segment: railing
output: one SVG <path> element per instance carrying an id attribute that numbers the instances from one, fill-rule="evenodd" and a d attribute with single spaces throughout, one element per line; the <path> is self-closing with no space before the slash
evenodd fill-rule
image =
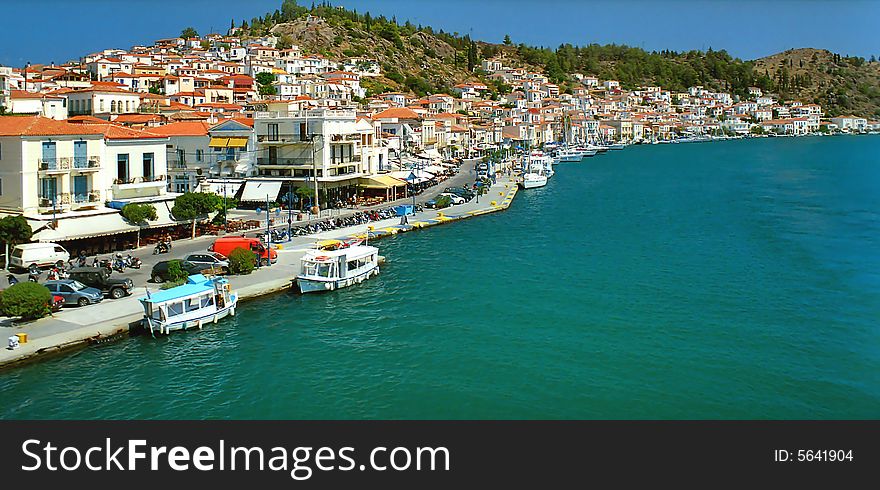
<path id="1" fill-rule="evenodd" d="M 116 185 L 126 185 L 147 183 L 154 182 L 162 182 L 166 180 L 166 175 L 159 175 L 157 176 L 136 177 L 128 180 L 124 179 L 114 179 L 113 184 Z"/>
<path id="2" fill-rule="evenodd" d="M 92 190 L 85 193 L 73 194 L 73 203 L 78 204 L 83 204 L 100 202 L 100 191 L 96 190 Z"/>
<path id="3" fill-rule="evenodd" d="M 42 158 L 38 159 L 38 167 L 40 171 L 68 170 L 71 168 L 71 159 L 66 157 L 60 157 L 62 158 L 48 159 L 44 159 Z"/>
<path id="4" fill-rule="evenodd" d="M 269 165 L 292 166 L 313 166 L 315 161 L 311 158 L 277 158 L 273 159 L 265 158 L 257 158 L 257 165 Z"/>
<path id="5" fill-rule="evenodd" d="M 356 111 L 352 110 L 342 110 L 321 109 L 317 110 L 297 111 L 259 111 L 254 114 L 255 119 L 288 118 L 349 118 L 354 119 L 356 115 Z"/>
<path id="6" fill-rule="evenodd" d="M 44 208 L 51 208 L 65 205 L 69 205 L 71 201 L 71 196 L 67 193 L 63 193 L 57 195 L 54 200 L 54 205 L 53 203 L 53 199 L 41 196 L 39 196 L 39 207 Z"/>
<path id="7" fill-rule="evenodd" d="M 81 157 L 74 157 L 73 162 L 73 168 L 78 169 L 92 169 L 100 167 L 100 157 L 96 155 L 97 156 Z"/>

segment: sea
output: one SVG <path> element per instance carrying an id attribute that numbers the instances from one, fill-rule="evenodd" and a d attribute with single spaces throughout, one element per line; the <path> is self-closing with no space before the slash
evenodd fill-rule
<path id="1" fill-rule="evenodd" d="M 305 296 L 285 292 L 242 304 L 235 317 L 205 328 L 155 339 L 145 336 L 89 348 L 0 373 L 0 419 L 877 419 L 880 409 L 880 136 L 835 136 L 633 146 L 558 167 L 547 187 L 520 191 L 509 210 L 376 241 L 387 261 L 379 277 L 345 290 Z"/>

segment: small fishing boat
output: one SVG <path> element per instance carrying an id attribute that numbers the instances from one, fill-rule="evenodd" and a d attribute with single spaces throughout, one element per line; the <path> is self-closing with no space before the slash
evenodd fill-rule
<path id="1" fill-rule="evenodd" d="M 295 283 L 301 293 L 305 293 L 335 290 L 360 283 L 379 274 L 379 261 L 378 248 L 365 245 L 354 245 L 332 250 L 315 249 L 307 251 L 301 260 L 301 273 L 295 278 Z"/>
<path id="2" fill-rule="evenodd" d="M 147 296 L 139 299 L 144 309 L 144 327 L 150 330 L 153 337 L 157 333 L 166 335 L 173 331 L 200 328 L 207 323 L 214 323 L 229 315 L 234 316 L 238 298 L 238 294 L 232 291 L 227 279 L 218 277 L 210 278 L 198 274 L 189 276 L 185 284 L 153 293 L 147 292 Z"/>
<path id="3" fill-rule="evenodd" d="M 521 188 L 526 189 L 541 187 L 547 185 L 547 176 L 535 173 L 526 173 L 519 179 L 518 183 Z"/>

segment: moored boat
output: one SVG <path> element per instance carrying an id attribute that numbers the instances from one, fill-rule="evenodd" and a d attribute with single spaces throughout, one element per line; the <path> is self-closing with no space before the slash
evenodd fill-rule
<path id="1" fill-rule="evenodd" d="M 379 261 L 378 248 L 365 245 L 355 245 L 335 250 L 325 250 L 317 249 L 307 251 L 301 260 L 301 271 L 294 281 L 301 293 L 305 293 L 335 290 L 360 283 L 379 274 Z"/>
<path id="2" fill-rule="evenodd" d="M 233 292 L 227 279 L 218 277 L 210 278 L 198 274 L 189 276 L 185 284 L 153 293 L 147 292 L 147 296 L 140 299 L 144 310 L 144 327 L 150 330 L 153 337 L 157 333 L 166 335 L 173 331 L 200 328 L 207 323 L 215 323 L 226 316 L 235 314 L 238 298 L 237 292 Z"/>

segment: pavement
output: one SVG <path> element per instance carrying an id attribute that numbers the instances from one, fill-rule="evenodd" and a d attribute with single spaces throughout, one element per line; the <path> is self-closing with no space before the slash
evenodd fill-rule
<path id="1" fill-rule="evenodd" d="M 191 253 L 205 251 L 217 236 L 210 235 L 174 242 L 171 253 L 153 256 L 151 247 L 142 247 L 131 252 L 132 256 L 142 258 L 143 264 L 140 270 L 127 270 L 123 275 L 132 279 L 135 284 L 134 294 L 118 300 L 106 299 L 100 303 L 84 307 L 67 307 L 51 316 L 27 323 L 14 323 L 9 319 L 0 319 L 0 339 L 5 347 L 7 337 L 18 333 L 27 333 L 28 341 L 15 350 L 0 349 L 0 366 L 16 364 L 37 355 L 60 350 L 87 342 L 102 341 L 112 337 L 125 335 L 141 321 L 143 311 L 138 299 L 144 296 L 148 288 L 152 292 L 159 289 L 159 285 L 148 282 L 151 268 L 158 261 L 184 257 Z M 429 209 L 408 217 L 408 225 L 401 225 L 399 217 L 297 237 L 278 245 L 278 260 L 276 264 L 260 267 L 249 275 L 231 276 L 230 282 L 244 300 L 287 289 L 299 271 L 300 258 L 320 239 L 344 239 L 368 235 L 371 241 L 386 236 L 506 209 L 516 194 L 516 184 L 504 175 L 485 195 L 466 203 L 439 210 Z M 447 188 L 473 183 L 475 176 L 472 163 L 463 166 L 460 173 L 417 196 L 415 201 L 422 204 Z M 365 211 L 361 209 L 341 209 L 334 216 L 344 216 Z M 384 204 L 380 208 L 413 202 L 411 198 Z M 257 235 L 261 230 L 253 230 L 248 234 Z M 255 219 L 255 213 L 251 212 L 251 219 Z M 286 228 L 286 224 L 276 228 Z"/>

